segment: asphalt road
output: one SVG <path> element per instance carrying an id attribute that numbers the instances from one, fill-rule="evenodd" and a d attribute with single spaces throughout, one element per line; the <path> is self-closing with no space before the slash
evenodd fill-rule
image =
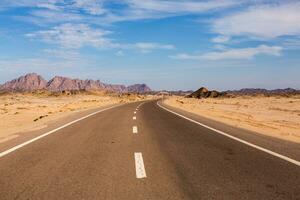
<path id="1" fill-rule="evenodd" d="M 103 111 L 72 124 L 0 157 L 0 199 L 131 199 L 223 199 L 264 199 L 300 199 L 300 166 L 250 146 L 237 141 L 171 113 L 158 106 L 154 100 L 142 104 L 138 102 L 124 105 Z M 244 140 L 281 154 L 289 155 L 299 162 L 300 150 L 298 145 L 275 141 L 265 144 L 266 138 L 258 135 L 247 138 L 247 132 L 240 129 L 226 128 L 215 122 L 195 117 L 197 121 L 208 123 L 213 127 L 224 128 L 227 133 L 239 137 L 239 133 Z"/>

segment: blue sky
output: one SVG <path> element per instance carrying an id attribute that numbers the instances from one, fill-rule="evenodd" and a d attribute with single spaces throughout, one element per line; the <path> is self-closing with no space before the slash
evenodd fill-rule
<path id="1" fill-rule="evenodd" d="M 272 0 L 210 0 L 108 0 L 1 0 L 0 5 L 0 83 L 30 72 L 36 72 L 48 79 L 55 75 L 86 79 L 86 78 L 99 79 L 104 82 L 125 84 L 146 83 L 153 89 L 183 90 L 196 89 L 202 86 L 219 90 L 236 89 L 248 87 L 273 88 L 280 88 L 291 87 L 300 89 L 300 2 L 289 0 L 280 1 Z"/>

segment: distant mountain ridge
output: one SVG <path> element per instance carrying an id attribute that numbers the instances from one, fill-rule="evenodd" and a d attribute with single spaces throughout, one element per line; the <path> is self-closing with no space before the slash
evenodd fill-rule
<path id="1" fill-rule="evenodd" d="M 225 91 L 226 93 L 240 95 L 257 95 L 261 94 L 266 95 L 286 95 L 284 94 L 293 95 L 300 94 L 300 90 L 294 89 L 293 88 L 277 89 L 270 90 L 258 88 L 243 88 L 245 89 L 235 90 L 231 90 Z"/>
<path id="2" fill-rule="evenodd" d="M 37 90 L 41 90 L 44 89 L 52 92 L 69 91 L 75 91 L 84 90 L 88 91 L 97 90 L 109 91 L 123 93 L 127 92 L 140 93 L 150 92 L 152 90 L 145 84 L 136 84 L 128 86 L 122 85 L 112 84 L 108 84 L 104 83 L 99 80 L 93 80 L 89 79 L 85 80 L 77 79 L 72 79 L 67 77 L 57 76 L 54 77 L 48 81 L 47 81 L 41 76 L 35 73 L 30 73 L 25 75 L 7 82 L 1 85 L 0 86 L 0 91 L 15 92 L 29 92 Z"/>
<path id="3" fill-rule="evenodd" d="M 204 87 L 202 87 L 197 90 L 193 92 L 192 92 L 188 95 L 185 96 L 188 98 L 210 98 L 225 97 L 246 96 L 254 96 L 258 95 L 269 96 L 283 96 L 298 95 L 300 94 L 300 90 L 297 90 L 292 88 L 278 89 L 270 90 L 258 88 L 246 88 L 238 90 L 228 90 L 223 92 L 219 92 L 215 90 L 211 91 Z"/>

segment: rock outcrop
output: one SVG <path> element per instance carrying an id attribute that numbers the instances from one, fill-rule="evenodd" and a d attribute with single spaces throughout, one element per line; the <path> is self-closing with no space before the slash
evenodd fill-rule
<path id="1" fill-rule="evenodd" d="M 215 90 L 210 91 L 206 88 L 205 87 L 201 87 L 201 88 L 190 94 L 185 97 L 190 98 L 216 98 L 221 96 L 225 96 L 226 94 L 227 93 L 221 92 L 219 92 Z"/>

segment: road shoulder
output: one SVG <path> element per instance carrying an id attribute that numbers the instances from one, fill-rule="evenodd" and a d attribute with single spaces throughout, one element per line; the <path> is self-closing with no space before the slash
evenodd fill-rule
<path id="1" fill-rule="evenodd" d="M 113 104 L 97 107 L 99 108 L 94 108 L 75 112 L 63 117 L 45 123 L 45 127 L 37 130 L 35 130 L 24 132 L 14 134 L 14 135 L 18 135 L 18 137 L 13 137 L 12 139 L 4 141 L 0 143 L 0 152 L 4 152 L 6 150 L 23 143 L 37 137 L 41 135 L 71 122 L 101 110 L 115 106 L 121 105 L 125 105 L 124 103 L 122 103 L 117 104 Z"/>
<path id="2" fill-rule="evenodd" d="M 240 128 L 234 127 L 230 125 L 207 118 L 206 117 L 194 114 L 181 109 L 170 106 L 161 101 L 157 102 L 163 106 L 175 112 L 184 116 L 213 128 L 227 133 L 233 136 L 254 144 L 267 149 L 286 156 L 299 161 L 300 159 L 300 147 L 298 143 L 296 143 L 264 135 L 248 130 Z"/>

